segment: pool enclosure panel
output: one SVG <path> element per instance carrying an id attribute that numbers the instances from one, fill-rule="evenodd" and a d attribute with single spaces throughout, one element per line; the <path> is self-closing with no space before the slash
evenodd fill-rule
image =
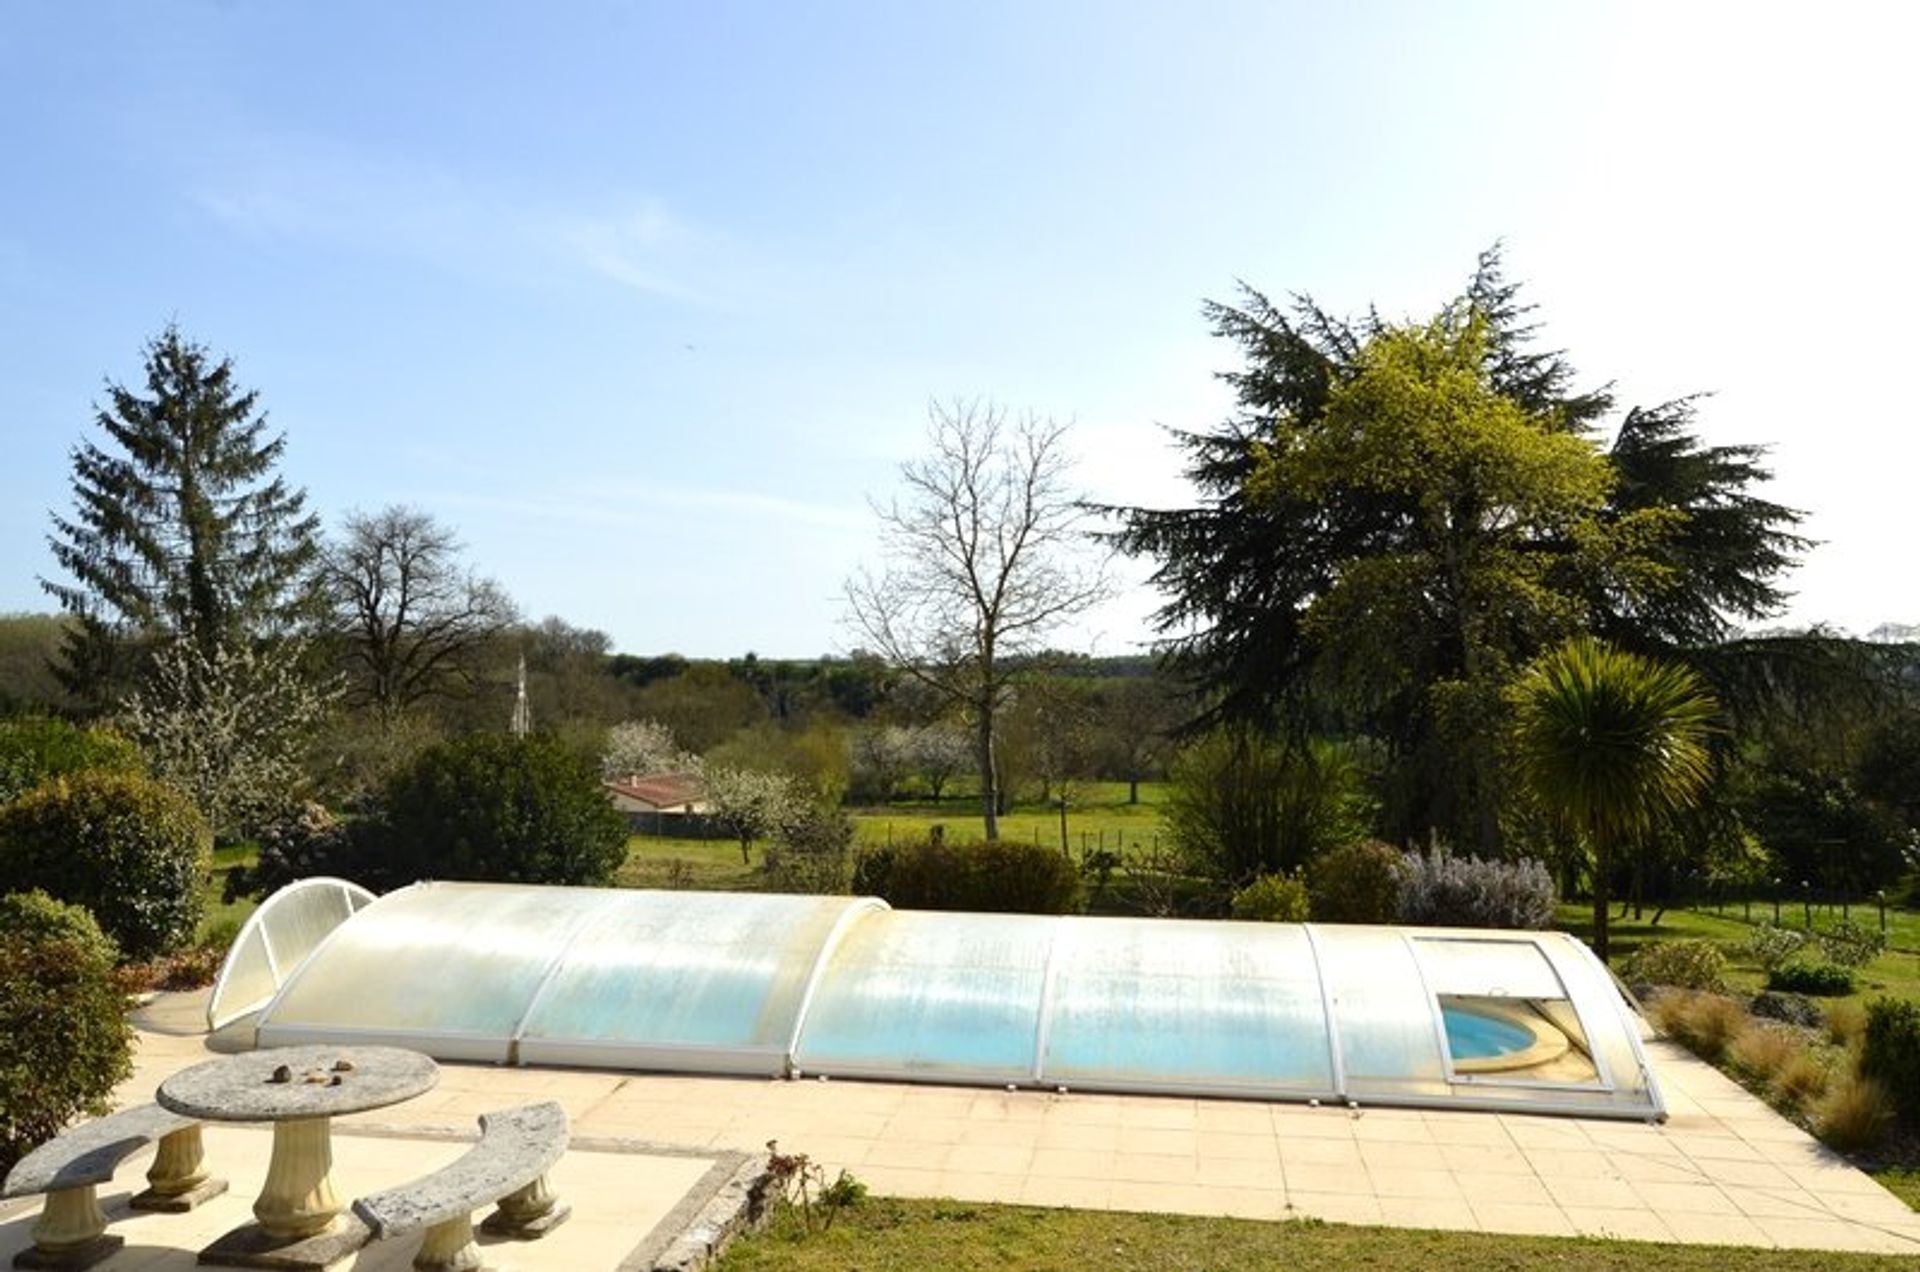
<path id="1" fill-rule="evenodd" d="M 422 883 L 370 902 L 339 898 L 338 881 L 308 881 L 269 900 L 233 951 L 214 1001 L 222 1013 L 271 991 L 254 1024 L 259 1045 L 359 1040 L 412 1046 L 446 1059 L 706 1073 L 845 1077 L 1569 1113 L 1647 1119 L 1665 1116 L 1629 1007 L 1605 969 L 1579 941 L 1560 933 L 901 911 L 869 898 Z M 298 967 L 262 970 L 270 940 L 308 951 Z"/>
<path id="2" fill-rule="evenodd" d="M 277 891 L 248 917 L 234 941 L 207 1003 L 208 1026 L 215 1031 L 267 1005 L 288 978 L 333 930 L 376 897 L 361 886 L 335 878 L 317 877 L 303 880 Z"/>

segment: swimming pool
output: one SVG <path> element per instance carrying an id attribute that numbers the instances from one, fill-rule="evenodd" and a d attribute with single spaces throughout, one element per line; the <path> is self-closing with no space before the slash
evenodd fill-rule
<path id="1" fill-rule="evenodd" d="M 1467 1075 L 1500 1073 L 1540 1066 L 1565 1055 L 1571 1045 L 1567 1035 L 1553 1024 L 1514 1001 L 1482 998 L 1466 999 L 1442 997 L 1441 1008 L 1449 1054 L 1456 1073 Z"/>

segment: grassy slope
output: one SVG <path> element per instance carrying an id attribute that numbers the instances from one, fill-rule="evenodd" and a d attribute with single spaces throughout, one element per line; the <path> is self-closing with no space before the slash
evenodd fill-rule
<path id="1" fill-rule="evenodd" d="M 1301 1222 L 1284 1223 L 871 1198 L 848 1212 L 830 1230 L 805 1236 L 791 1212 L 779 1214 L 767 1232 L 737 1241 L 718 1265 L 720 1272 L 918 1272 L 935 1267 L 947 1272 L 1057 1272 L 1094 1267 L 1117 1272 L 1205 1269 L 1211 1272 L 1377 1268 L 1472 1269 L 1476 1272 L 1520 1272 L 1548 1268 L 1577 1272 L 1754 1272 L 1888 1272 L 1913 1266 L 1908 1258 L 1423 1231 Z"/>

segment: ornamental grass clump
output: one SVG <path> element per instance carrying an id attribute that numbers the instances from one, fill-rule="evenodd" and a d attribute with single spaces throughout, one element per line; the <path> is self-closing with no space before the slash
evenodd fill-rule
<path id="1" fill-rule="evenodd" d="M 1774 1072 L 1770 1091 L 1776 1102 L 1789 1109 L 1804 1108 L 1825 1094 L 1832 1073 L 1831 1066 L 1803 1045 Z"/>
<path id="2" fill-rule="evenodd" d="M 1805 1052 L 1805 1044 L 1786 1027 L 1750 1018 L 1737 1029 L 1727 1043 L 1725 1057 L 1735 1070 L 1762 1086 L 1771 1086 L 1789 1063 Z"/>
<path id="3" fill-rule="evenodd" d="M 1747 1013 L 1737 1001 L 1722 995 L 1698 991 L 1681 990 L 1663 994 L 1654 1000 L 1652 1010 L 1655 1022 L 1659 1027 L 1689 1049 L 1708 1061 L 1717 1063 L 1723 1058 L 1730 1043 L 1749 1018 Z"/>
<path id="4" fill-rule="evenodd" d="M 1815 1133 L 1826 1143 L 1841 1150 L 1854 1150 L 1872 1147 L 1883 1139 L 1893 1124 L 1894 1112 L 1887 1089 L 1873 1077 L 1853 1072 L 1838 1074 L 1811 1112 Z"/>

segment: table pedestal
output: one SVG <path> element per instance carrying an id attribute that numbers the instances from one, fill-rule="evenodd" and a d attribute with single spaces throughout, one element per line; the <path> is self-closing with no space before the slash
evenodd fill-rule
<path id="1" fill-rule="evenodd" d="M 342 1209 L 330 1181 L 331 1163 L 330 1118 L 320 1117 L 276 1122 L 267 1177 L 253 1211 L 262 1228 L 270 1235 L 285 1240 L 295 1240 L 317 1234 L 327 1228 Z"/>

